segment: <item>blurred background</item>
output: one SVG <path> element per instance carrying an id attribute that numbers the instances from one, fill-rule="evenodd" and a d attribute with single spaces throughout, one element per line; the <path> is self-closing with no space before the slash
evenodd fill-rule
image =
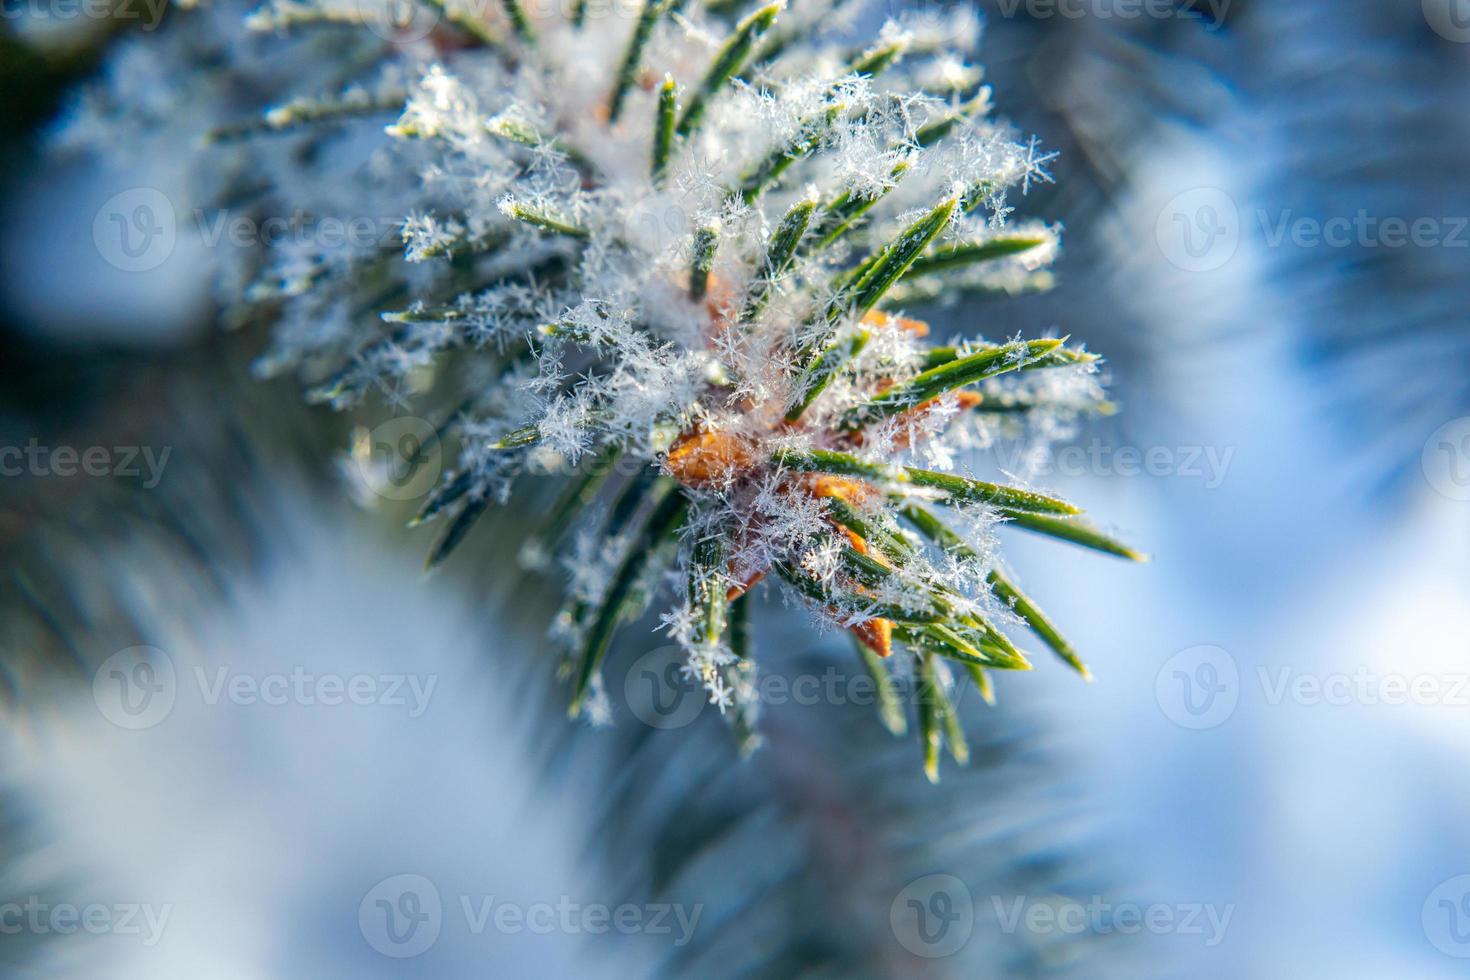
<path id="1" fill-rule="evenodd" d="M 353 419 L 303 405 L 295 381 L 251 378 L 264 336 L 219 325 L 212 294 L 232 264 L 184 229 L 161 255 L 107 246 L 105 215 L 149 188 L 182 206 L 208 180 L 182 137 L 108 132 L 103 154 L 77 128 L 89 82 L 170 106 L 147 45 L 198 46 L 200 10 L 7 2 L 0 40 L 0 541 L 0 862 L 0 962 L 12 976 L 692 976 L 1459 977 L 1470 956 L 1470 466 L 1470 2 L 1455 0 L 985 0 L 983 59 L 1000 113 L 1061 154 L 1019 210 L 1065 224 L 1055 290 L 934 313 L 940 326 L 998 334 L 1055 326 L 1105 355 L 1117 414 L 1089 426 L 1039 477 L 1155 556 L 1139 568 L 1007 538 L 1010 561 L 1093 666 L 1092 685 L 1056 669 L 1000 680 L 997 709 L 969 710 L 975 758 L 930 788 L 912 739 L 891 738 L 858 692 L 845 643 L 812 636 L 771 598 L 757 638 L 766 672 L 786 678 L 761 721 L 766 746 L 743 762 L 724 725 L 672 682 L 656 636 L 623 638 L 609 674 L 615 725 L 597 732 L 568 723 L 541 648 L 554 601 L 509 560 L 548 489 L 531 485 L 432 581 L 419 571 L 428 539 L 401 530 L 405 502 L 376 497 Z M 269 88 L 270 64 L 238 59 L 223 96 L 244 102 Z"/>

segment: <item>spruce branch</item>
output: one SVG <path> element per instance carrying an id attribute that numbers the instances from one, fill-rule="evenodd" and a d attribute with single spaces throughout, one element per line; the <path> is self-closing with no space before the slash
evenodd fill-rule
<path id="1" fill-rule="evenodd" d="M 338 255 L 269 248 L 255 284 L 232 302 L 231 319 L 276 323 L 262 370 L 299 372 L 311 398 L 354 413 L 422 404 L 445 458 L 412 523 L 442 523 L 427 563 L 435 568 L 468 547 L 490 506 L 548 465 L 589 466 L 562 477 L 519 557 L 535 573 L 565 574 L 564 602 L 552 628 L 574 713 L 604 722 L 613 711 L 599 677 L 619 630 L 659 596 L 675 597 L 662 622 L 745 749 L 760 741 L 750 621 L 762 581 L 802 604 L 817 622 L 847 631 L 879 691 L 879 718 L 890 731 L 904 731 L 890 669 L 912 659 L 923 697 L 917 727 L 931 777 L 945 745 L 959 762 L 968 754 L 951 677 L 967 677 L 992 701 L 991 671 L 1032 669 L 1006 630 L 1020 623 L 1079 672 L 1083 663 L 1038 604 L 1001 571 L 999 556 L 959 537 L 931 507 L 1135 560 L 1143 556 L 1080 519 L 1074 505 L 1045 493 L 955 473 L 958 453 L 1013 431 L 1061 432 L 1087 411 L 1106 411 L 1093 354 L 1053 338 L 930 342 L 914 304 L 1042 285 L 1058 241 L 1046 226 L 1008 224 L 1011 195 L 1049 177 L 1034 144 L 1013 142 L 973 80 L 951 84 L 941 105 L 931 82 L 955 56 L 941 40 L 889 28 L 866 45 L 821 23 L 838 4 L 784 16 L 781 2 L 726 18 L 718 6 L 648 0 L 594 25 L 582 0 L 561 17 L 508 0 L 482 24 L 462 8 L 427 0 L 455 29 L 432 63 L 373 41 L 339 79 L 376 67 L 379 80 L 328 98 L 287 76 L 266 115 L 212 120 L 220 174 L 270 173 L 284 158 L 305 169 L 262 189 L 226 183 L 227 200 L 299 195 L 304 213 L 359 194 L 364 207 L 401 214 L 402 252 L 373 241 Z M 332 170 L 336 134 L 387 143 L 368 172 Z M 306 23 L 361 21 L 305 2 L 260 18 Z"/>

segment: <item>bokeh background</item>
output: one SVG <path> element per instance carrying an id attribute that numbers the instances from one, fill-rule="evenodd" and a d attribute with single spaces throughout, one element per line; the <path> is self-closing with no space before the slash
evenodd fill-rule
<path id="1" fill-rule="evenodd" d="M 1459 977 L 1470 956 L 1470 294 L 1470 5 L 1461 0 L 986 0 L 983 57 L 1000 112 L 1062 154 L 1021 209 L 1066 225 L 1055 290 L 936 313 L 937 323 L 995 334 L 1055 325 L 1105 355 L 1118 414 L 1087 428 L 1042 479 L 1155 556 L 1141 568 L 1008 539 L 1010 560 L 1093 665 L 1095 684 L 1053 669 L 1001 680 L 999 708 L 971 714 L 976 759 L 933 789 L 918 774 L 916 745 L 890 737 L 851 693 L 845 645 L 811 636 L 773 600 L 757 640 L 772 674 L 839 679 L 826 695 L 779 699 L 765 714 L 766 747 L 743 762 L 711 713 L 649 714 L 637 694 L 656 636 L 623 641 L 609 682 L 619 719 L 609 732 L 568 725 L 539 651 L 551 600 L 508 559 L 546 489 L 532 487 L 433 580 L 418 571 L 426 539 L 402 532 L 396 503 L 373 499 L 350 456 L 353 421 L 303 406 L 293 384 L 249 377 L 263 338 L 214 322 L 209 248 L 183 234 L 161 266 L 129 272 L 98 246 L 93 222 L 117 193 L 189 183 L 187 156 L 58 154 L 55 137 L 86 80 L 120 70 L 112 53 L 141 32 L 186 30 L 187 12 L 108 19 L 51 3 L 9 7 L 0 31 L 0 446 L 105 447 L 112 469 L 100 476 L 29 470 L 0 478 L 4 737 L 0 778 L 0 912 L 0 962 L 15 976 L 696 976 Z M 275 705 L 205 696 L 221 668 L 229 675 L 400 676 L 433 686 L 419 704 Z M 140 644 L 162 651 L 176 683 L 167 713 L 133 729 L 108 716 L 106 678 Z M 498 927 L 484 903 L 636 909 L 641 927 Z M 378 900 L 438 927 L 417 956 L 379 931 Z M 14 923 L 35 906 L 100 908 L 97 930 Z M 910 898 L 950 926 L 936 944 L 904 917 Z M 121 474 L 119 447 L 150 448 L 157 469 Z M 649 927 L 650 908 L 663 904 L 670 932 Z"/>

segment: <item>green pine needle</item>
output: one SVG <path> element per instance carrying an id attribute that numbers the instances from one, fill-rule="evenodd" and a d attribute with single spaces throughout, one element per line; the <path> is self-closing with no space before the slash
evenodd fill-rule
<path id="1" fill-rule="evenodd" d="M 903 55 L 908 46 L 905 40 L 897 40 L 876 46 L 852 60 L 843 74 L 875 77 L 892 65 Z"/>
<path id="2" fill-rule="evenodd" d="M 609 103 L 609 123 L 615 123 L 620 116 L 627 94 L 632 88 L 641 64 L 644 51 L 659 18 L 666 9 L 665 0 L 644 0 L 622 60 L 618 69 L 614 87 Z"/>
<path id="3" fill-rule="evenodd" d="M 853 408 L 843 418 L 844 427 L 851 430 L 914 408 L 949 391 L 1018 369 L 1060 347 L 1064 340 L 1044 339 L 1018 342 L 993 347 L 928 370 L 903 384 L 892 387 L 864 405 Z"/>
<path id="4" fill-rule="evenodd" d="M 676 129 L 679 136 L 686 138 L 699 128 L 709 103 L 743 68 L 760 36 L 773 25 L 784 4 L 784 0 L 760 8 L 739 22 L 731 36 L 716 56 L 709 70 L 696 89 Z"/>
<path id="5" fill-rule="evenodd" d="M 932 656 L 926 652 L 920 651 L 915 653 L 915 668 L 918 684 L 918 703 L 917 708 L 924 773 L 929 781 L 937 784 L 939 780 L 939 765 L 942 746 L 941 711 L 939 704 L 939 687 L 934 668 Z"/>
<path id="6" fill-rule="evenodd" d="M 677 87 L 672 74 L 666 74 L 659 90 L 652 157 L 651 173 L 656 182 L 661 180 L 666 170 L 672 150 L 677 108 Z"/>
<path id="7" fill-rule="evenodd" d="M 952 503 L 985 503 L 1017 512 L 1070 515 L 1080 513 L 1076 507 L 1061 500 L 1033 492 L 946 473 L 916 468 L 866 462 L 850 454 L 827 450 L 778 450 L 772 457 L 773 463 L 793 470 L 851 476 L 887 483 L 913 486 L 942 491 Z"/>
<path id="8" fill-rule="evenodd" d="M 821 145 L 845 107 L 841 104 L 828 107 L 819 115 L 804 121 L 795 137 L 773 150 L 759 163 L 748 170 L 741 178 L 739 193 L 745 203 L 751 204 L 792 165 L 814 153 Z"/>
<path id="9" fill-rule="evenodd" d="M 880 721 L 894 736 L 903 736 L 907 730 L 907 724 L 902 704 L 895 685 L 881 657 L 854 635 L 852 642 L 859 659 L 874 685 L 876 704 Z"/>
<path id="10" fill-rule="evenodd" d="M 658 502 L 637 540 L 630 544 L 627 555 L 615 575 L 590 627 L 576 676 L 569 713 L 573 718 L 579 714 L 591 686 L 591 680 L 605 657 L 618 624 L 630 611 L 635 587 L 657 552 L 668 543 L 687 512 L 688 501 L 672 481 L 665 481 L 660 485 Z"/>
<path id="11" fill-rule="evenodd" d="M 812 236 L 808 241 L 813 243 L 808 247 L 812 250 L 824 248 L 836 241 L 853 228 L 857 222 L 897 185 L 898 181 L 908 172 L 910 164 L 901 161 L 890 172 L 891 184 L 874 197 L 865 198 L 850 191 L 844 192 L 823 209 Z"/>
<path id="12" fill-rule="evenodd" d="M 518 0 L 502 0 L 505 11 L 518 37 L 527 45 L 534 46 L 537 38 L 524 9 Z"/>
<path id="13" fill-rule="evenodd" d="M 798 396 L 785 415 L 785 422 L 795 423 L 838 375 L 843 368 L 862 351 L 871 337 L 867 330 L 855 330 L 849 335 L 836 338 L 814 358 L 804 373 Z"/>
<path id="14" fill-rule="evenodd" d="M 758 279 L 740 315 L 741 322 L 750 323 L 758 317 L 769 301 L 772 285 L 790 266 L 816 207 L 816 201 L 807 200 L 799 202 L 790 208 L 772 235 L 768 246 L 763 276 Z"/>
<path id="15" fill-rule="evenodd" d="M 1088 524 L 1078 520 L 1066 520 L 1031 512 L 1003 507 L 1001 512 L 1016 526 L 1097 551 L 1138 562 L 1148 562 L 1148 556 L 1114 539 Z"/>
<path id="16" fill-rule="evenodd" d="M 710 275 L 719 243 L 721 229 L 717 223 L 711 223 L 697 229 L 694 233 L 689 291 L 691 298 L 697 301 L 703 299 L 706 294 Z"/>
<path id="17" fill-rule="evenodd" d="M 502 207 L 507 216 L 550 232 L 577 238 L 587 238 L 591 235 L 587 229 L 573 223 L 568 219 L 515 202 L 511 202 Z"/>
<path id="18" fill-rule="evenodd" d="M 725 541 L 720 535 L 701 539 L 695 546 L 689 577 L 689 605 L 698 615 L 700 637 L 707 644 L 713 645 L 719 641 L 725 630 L 726 586 L 724 581 Z"/>
<path id="19" fill-rule="evenodd" d="M 942 231 L 948 226 L 959 203 L 959 198 L 951 198 L 942 202 L 906 229 L 863 266 L 859 266 L 862 275 L 840 291 L 829 310 L 829 319 L 834 319 L 844 313 L 860 318 L 873 308 L 887 290 L 895 284 Z"/>
<path id="20" fill-rule="evenodd" d="M 1023 253 L 1049 243 L 1049 238 L 1030 236 L 1005 236 L 991 239 L 983 242 L 967 243 L 937 248 L 916 260 L 908 272 L 909 276 L 925 275 L 995 260 Z"/>
<path id="21" fill-rule="evenodd" d="M 988 94 L 983 91 L 972 99 L 959 107 L 945 114 L 935 121 L 919 129 L 915 136 L 915 142 L 921 147 L 929 147 L 946 137 L 957 125 L 975 115 L 985 108 L 988 102 Z"/>
<path id="22" fill-rule="evenodd" d="M 425 564 L 426 570 L 432 570 L 440 566 L 464 540 L 470 530 L 483 514 L 491 501 L 488 494 L 470 500 L 460 509 L 430 553 Z"/>
<path id="23" fill-rule="evenodd" d="M 997 571 L 993 570 L 989 573 L 987 580 L 994 594 L 1012 608 L 1015 612 L 1042 641 L 1086 680 L 1092 680 L 1092 674 L 1073 648 L 1034 602 Z"/>
<path id="24" fill-rule="evenodd" d="M 984 503 L 1021 512 L 1062 514 L 1069 515 L 1080 513 L 1079 509 L 1064 501 L 1038 493 L 967 478 L 952 474 L 913 468 L 904 468 L 908 484 L 944 491 L 951 503 Z"/>

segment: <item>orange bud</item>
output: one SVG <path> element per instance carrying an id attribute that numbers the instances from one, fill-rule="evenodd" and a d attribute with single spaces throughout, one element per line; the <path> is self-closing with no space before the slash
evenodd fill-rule
<path id="1" fill-rule="evenodd" d="M 862 323 L 874 326 L 895 325 L 900 329 L 910 333 L 917 337 L 926 337 L 929 332 L 929 326 L 923 321 L 902 317 L 896 317 L 877 311 L 869 311 L 862 319 Z"/>
<path id="2" fill-rule="evenodd" d="M 726 602 L 732 602 L 747 592 L 762 580 L 767 573 L 763 570 L 754 573 L 738 584 L 727 588 Z"/>
<path id="3" fill-rule="evenodd" d="M 870 485 L 862 481 L 846 477 L 822 474 L 807 477 L 806 488 L 813 497 L 822 498 L 827 497 L 836 498 L 853 506 L 861 506 L 875 495 L 877 491 Z"/>
<path id="4" fill-rule="evenodd" d="M 982 395 L 978 392 L 967 390 L 959 390 L 956 394 L 959 407 L 963 410 L 970 410 L 979 406 L 983 401 Z"/>
<path id="5" fill-rule="evenodd" d="M 726 328 L 732 325 L 728 322 L 733 300 L 733 288 L 717 274 L 711 272 L 707 282 L 705 296 L 705 309 L 712 322 L 719 326 Z"/>
<path id="6" fill-rule="evenodd" d="M 874 618 L 857 625 L 850 627 L 850 631 L 863 643 L 884 659 L 892 653 L 892 621 L 882 618 Z"/>
<path id="7" fill-rule="evenodd" d="M 727 432 L 694 432 L 682 435 L 666 456 L 665 467 L 668 473 L 682 484 L 691 487 L 701 487 L 724 481 L 752 468 L 757 460 L 749 439 Z"/>

